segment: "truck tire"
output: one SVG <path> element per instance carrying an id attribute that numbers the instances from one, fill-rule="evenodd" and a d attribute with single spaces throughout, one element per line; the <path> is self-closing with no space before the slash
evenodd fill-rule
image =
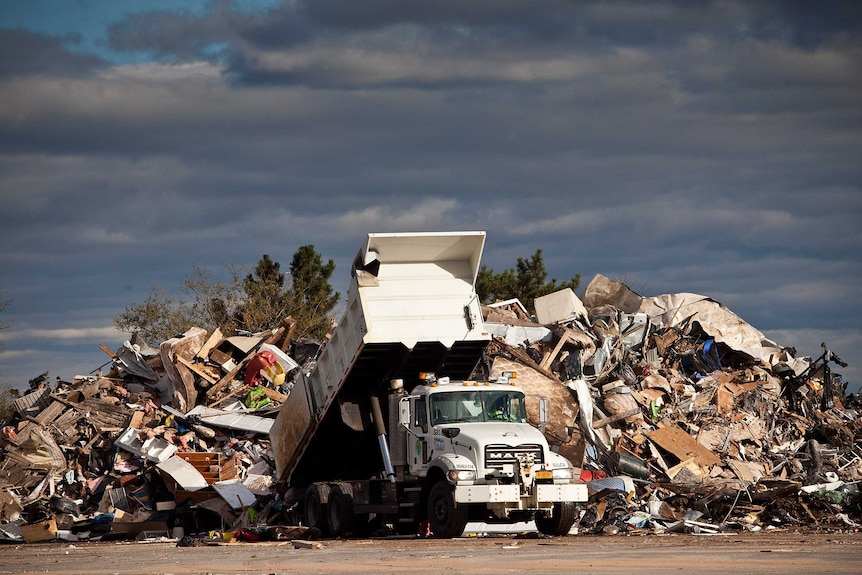
<path id="1" fill-rule="evenodd" d="M 577 517 L 578 505 L 574 502 L 560 502 L 554 504 L 553 510 L 551 514 L 537 513 L 535 517 L 536 527 L 540 533 L 551 536 L 563 536 L 568 534 L 572 527 Z"/>
<path id="2" fill-rule="evenodd" d="M 353 492 L 353 488 L 351 484 L 344 482 L 338 482 L 330 485 L 330 491 L 327 516 L 329 532 L 331 536 L 338 537 L 354 531 Z"/>
<path id="3" fill-rule="evenodd" d="M 304 501 L 305 505 L 305 517 L 307 526 L 313 528 L 319 529 L 324 536 L 328 536 L 327 512 L 330 493 L 330 486 L 322 483 L 314 483 L 307 488 Z"/>
<path id="4" fill-rule="evenodd" d="M 429 493 L 427 513 L 431 531 L 436 538 L 451 538 L 460 536 L 463 532 L 468 520 L 468 508 L 464 505 L 459 505 L 455 502 L 453 488 L 444 479 L 434 485 Z"/>

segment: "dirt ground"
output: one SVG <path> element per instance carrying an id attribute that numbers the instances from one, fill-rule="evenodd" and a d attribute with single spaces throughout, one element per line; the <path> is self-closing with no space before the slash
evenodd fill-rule
<path id="1" fill-rule="evenodd" d="M 449 540 L 401 538 L 322 541 L 321 549 L 297 549 L 290 543 L 240 543 L 177 548 L 175 542 L 142 543 L 130 542 L 50 543 L 0 546 L 0 574 L 46 573 L 76 575 L 150 574 L 167 575 L 212 574 L 385 574 L 394 573 L 425 574 L 582 573 L 591 575 L 619 573 L 643 575 L 678 573 L 706 574 L 717 573 L 806 573 L 815 575 L 862 573 L 862 534 L 808 534 L 774 532 L 703 535 L 572 536 L 555 538 L 519 538 L 512 536 L 472 537 Z"/>

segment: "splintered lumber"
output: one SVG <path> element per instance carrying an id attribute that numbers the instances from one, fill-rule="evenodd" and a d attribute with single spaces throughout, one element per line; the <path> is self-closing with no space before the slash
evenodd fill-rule
<path id="1" fill-rule="evenodd" d="M 177 361 L 213 385 L 217 380 L 208 373 L 199 365 L 194 363 L 179 355 L 176 356 Z"/>
<path id="2" fill-rule="evenodd" d="M 226 375 L 207 391 L 207 399 L 211 401 L 218 397 L 224 388 L 230 384 L 257 352 L 257 348 L 248 354 Z M 286 330 L 286 327 L 279 327 L 263 343 L 272 345 L 283 337 Z"/>
<path id="3" fill-rule="evenodd" d="M 657 429 L 647 434 L 648 438 L 656 444 L 674 455 L 682 462 L 692 458 L 699 465 L 705 467 L 722 464 L 721 459 L 708 449 L 699 444 L 696 439 L 677 426 L 670 426 Z"/>
<path id="4" fill-rule="evenodd" d="M 216 328 L 198 352 L 197 351 L 196 357 L 202 360 L 206 360 L 212 350 L 223 338 L 223 334 L 220 328 Z"/>
<path id="5" fill-rule="evenodd" d="M 633 408 L 633 409 L 603 418 L 592 421 L 592 427 L 595 429 L 639 414 L 641 410 L 638 408 Z"/>

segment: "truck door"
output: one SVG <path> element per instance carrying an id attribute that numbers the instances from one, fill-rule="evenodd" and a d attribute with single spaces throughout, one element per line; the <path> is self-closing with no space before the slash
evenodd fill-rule
<path id="1" fill-rule="evenodd" d="M 427 439 L 429 431 L 429 420 L 427 410 L 427 397 L 424 395 L 412 397 L 413 407 L 412 412 L 414 416 L 411 423 L 411 429 L 414 435 L 414 444 L 409 456 L 411 470 L 416 471 L 427 466 L 427 464 L 430 460 L 430 456 Z"/>

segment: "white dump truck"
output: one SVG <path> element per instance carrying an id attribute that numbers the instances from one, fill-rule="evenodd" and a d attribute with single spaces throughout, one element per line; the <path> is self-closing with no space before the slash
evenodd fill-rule
<path id="1" fill-rule="evenodd" d="M 366 533 L 375 522 L 391 524 L 398 533 L 415 533 L 426 520 L 434 537 L 460 536 L 467 522 L 509 523 L 534 519 L 540 532 L 557 536 L 568 533 L 576 517 L 578 504 L 587 500 L 587 491 L 567 459 L 551 451 L 542 433 L 527 422 L 526 396 L 509 374 L 495 381 L 470 381 L 490 337 L 483 327 L 480 303 L 473 289 L 485 240 L 484 232 L 369 234 L 353 265 L 346 312 L 315 363 L 299 374 L 270 432 L 279 478 L 301 493 L 300 511 L 306 525 L 317 527 L 330 536 Z M 539 398 L 540 413 L 547 413 L 547 399 Z"/>

